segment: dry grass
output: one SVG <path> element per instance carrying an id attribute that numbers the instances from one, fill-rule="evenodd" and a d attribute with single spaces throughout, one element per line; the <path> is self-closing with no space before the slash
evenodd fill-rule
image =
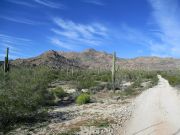
<path id="1" fill-rule="evenodd" d="M 105 128 L 110 126 L 110 124 L 116 124 L 116 123 L 113 119 L 109 118 L 105 118 L 107 119 L 88 119 L 82 120 L 70 125 L 63 127 L 66 129 L 68 129 L 68 131 L 63 133 L 58 134 L 61 135 L 73 135 L 73 134 L 78 132 L 80 131 L 80 127 L 84 126 L 88 127 L 93 126 L 99 128 Z"/>

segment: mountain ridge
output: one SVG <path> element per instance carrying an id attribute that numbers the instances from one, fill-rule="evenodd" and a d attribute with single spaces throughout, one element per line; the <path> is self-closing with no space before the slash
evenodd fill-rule
<path id="1" fill-rule="evenodd" d="M 35 66 L 46 66 L 54 68 L 67 68 L 74 67 L 78 68 L 99 69 L 111 69 L 112 61 L 112 54 L 110 54 L 106 52 L 98 51 L 94 49 L 90 48 L 91 49 L 86 49 L 85 51 L 79 52 L 70 52 L 58 51 L 50 50 L 43 53 L 38 56 L 26 59 L 18 59 L 11 61 L 11 64 L 14 65 Z M 129 59 L 121 58 L 117 57 L 117 67 L 125 69 L 142 69 L 147 70 L 145 69 L 152 70 L 168 70 L 179 69 L 180 67 L 180 59 L 170 57 L 164 58 L 157 57 L 155 56 L 150 57 L 144 56 L 146 57 L 138 57 Z"/>

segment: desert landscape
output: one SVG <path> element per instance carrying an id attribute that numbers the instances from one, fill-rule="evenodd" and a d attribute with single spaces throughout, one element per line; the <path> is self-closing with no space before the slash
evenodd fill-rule
<path id="1" fill-rule="evenodd" d="M 105 52 L 99 52 L 93 49 L 89 49 L 79 53 L 75 52 L 64 53 L 51 50 L 36 57 L 24 59 L 11 60 L 3 63 L 8 63 L 9 71 L 1 70 L 1 94 L 0 103 L 6 105 L 1 108 L 1 130 L 7 134 L 18 134 L 22 135 L 27 134 L 41 135 L 48 134 L 46 135 L 55 134 L 61 135 L 68 134 L 103 134 L 118 134 L 126 135 L 139 134 L 179 134 L 179 125 L 177 119 L 179 119 L 180 110 L 179 108 L 180 100 L 178 91 L 180 80 L 178 68 L 178 59 L 153 57 L 143 57 L 132 59 L 120 59 L 113 54 L 109 54 Z M 150 68 L 146 65 L 150 65 L 156 68 Z"/>
<path id="2" fill-rule="evenodd" d="M 180 0 L 0 0 L 0 135 L 180 135 L 180 30 Z"/>

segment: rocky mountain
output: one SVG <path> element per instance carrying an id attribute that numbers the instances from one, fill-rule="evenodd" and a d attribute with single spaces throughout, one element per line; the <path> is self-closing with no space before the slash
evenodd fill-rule
<path id="1" fill-rule="evenodd" d="M 118 68 L 129 69 L 138 69 L 155 70 L 167 70 L 176 69 L 180 68 L 180 59 L 169 58 L 151 57 L 136 57 L 138 58 L 128 59 L 117 58 L 117 66 Z M 59 54 L 67 58 L 71 59 L 75 58 L 76 59 L 82 63 L 87 66 L 91 69 L 98 69 L 96 68 L 105 69 L 111 69 L 112 61 L 112 54 L 109 54 L 105 52 L 100 52 L 93 49 L 88 49 L 83 52 L 78 53 L 76 52 L 59 52 Z"/>
<path id="2" fill-rule="evenodd" d="M 94 69 L 111 69 L 112 61 L 112 55 L 105 52 L 95 51 L 97 50 L 92 49 L 88 49 L 82 52 L 69 52 L 55 51 L 51 50 L 44 53 L 36 57 L 27 59 L 18 59 L 11 62 L 14 65 L 37 66 L 41 65 L 55 68 L 63 68 L 72 67 Z M 129 69 L 139 69 L 158 70 L 164 70 L 179 69 L 180 67 L 180 59 L 169 58 L 149 57 L 137 57 L 139 58 L 127 59 L 117 58 L 117 66 L 118 68 Z"/>
<path id="3" fill-rule="evenodd" d="M 75 52 L 57 52 L 61 55 L 69 59 L 75 59 L 87 67 L 91 69 L 96 69 L 98 68 L 107 69 L 111 68 L 112 62 L 112 55 L 110 54 L 105 53 L 107 52 L 100 52 L 93 49 L 88 49 L 84 51 L 79 53 Z"/>
<path id="4" fill-rule="evenodd" d="M 144 69 L 153 70 L 167 70 L 180 69 L 180 59 L 168 58 L 151 57 L 137 57 L 139 58 L 129 59 L 128 58 L 127 62 L 124 66 L 124 67 L 128 66 L 130 68 Z"/>
<path id="5" fill-rule="evenodd" d="M 80 68 L 81 64 L 74 60 L 73 59 L 69 59 L 61 55 L 57 52 L 53 50 L 49 50 L 51 51 L 48 51 L 36 57 L 31 58 L 27 59 L 17 59 L 13 61 L 11 61 L 11 64 L 15 66 L 21 66 L 19 65 L 28 66 L 46 66 L 54 68 L 66 68 L 73 67 Z"/>

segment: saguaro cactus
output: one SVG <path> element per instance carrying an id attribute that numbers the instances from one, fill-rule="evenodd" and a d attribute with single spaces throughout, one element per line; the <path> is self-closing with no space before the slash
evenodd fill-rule
<path id="1" fill-rule="evenodd" d="M 8 72 L 10 67 L 9 66 L 9 48 L 7 48 L 6 53 L 6 55 L 4 63 L 4 72 Z"/>
<path id="2" fill-rule="evenodd" d="M 66 70 L 66 75 L 69 76 L 69 67 L 67 67 Z"/>
<path id="3" fill-rule="evenodd" d="M 74 67 L 72 65 L 71 72 L 72 77 L 74 74 Z"/>
<path id="4" fill-rule="evenodd" d="M 100 66 L 97 70 L 97 73 L 99 76 L 100 72 Z"/>
<path id="5" fill-rule="evenodd" d="M 115 72 L 116 67 L 115 63 L 116 65 L 116 52 L 113 53 L 112 67 L 112 82 L 114 92 L 115 90 L 115 74 L 116 70 Z"/>

